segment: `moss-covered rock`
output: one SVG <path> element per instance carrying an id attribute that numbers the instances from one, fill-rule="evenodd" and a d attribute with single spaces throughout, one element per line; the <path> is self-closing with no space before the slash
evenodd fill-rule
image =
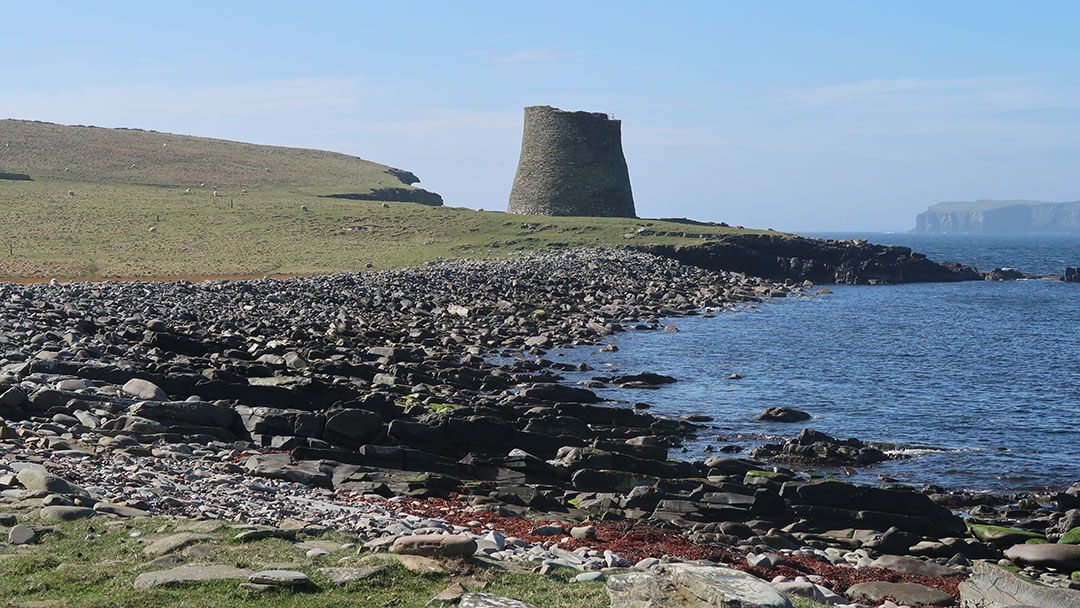
<path id="1" fill-rule="evenodd" d="M 1065 533 L 1057 542 L 1061 544 L 1080 544 L 1080 527 L 1074 527 Z"/>
<path id="2" fill-rule="evenodd" d="M 1045 541 L 1045 537 L 1041 534 L 1016 528 L 978 524 L 969 524 L 968 529 L 969 533 L 980 541 L 986 542 L 1000 546 L 1010 546 L 1016 544 L 1025 543 L 1032 539 L 1039 539 Z"/>

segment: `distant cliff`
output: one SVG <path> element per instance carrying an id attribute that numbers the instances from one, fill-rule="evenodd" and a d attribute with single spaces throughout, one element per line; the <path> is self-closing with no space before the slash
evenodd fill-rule
<path id="1" fill-rule="evenodd" d="M 1042 233 L 1080 233 L 1080 201 L 1054 203 L 1049 202 L 1018 200 L 1001 201 L 981 200 L 972 202 L 943 202 L 929 207 L 927 211 L 917 215 L 914 233 L 949 234 L 1019 234 Z"/>

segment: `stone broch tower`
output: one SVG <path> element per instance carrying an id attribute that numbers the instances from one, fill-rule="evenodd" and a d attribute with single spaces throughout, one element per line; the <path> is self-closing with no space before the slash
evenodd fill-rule
<path id="1" fill-rule="evenodd" d="M 564 111 L 548 106 L 531 106 L 524 109 L 524 127 L 520 159 L 509 200 L 508 212 L 530 215 L 636 217 L 630 181 L 621 143 L 621 122 L 601 113 Z"/>

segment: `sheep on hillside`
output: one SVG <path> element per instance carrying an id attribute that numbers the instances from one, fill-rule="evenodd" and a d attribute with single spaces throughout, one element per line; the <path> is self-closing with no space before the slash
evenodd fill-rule
<path id="1" fill-rule="evenodd" d="M 68 193 L 68 194 L 70 197 L 74 197 L 75 196 L 75 192 L 73 190 L 69 190 Z"/>
<path id="2" fill-rule="evenodd" d="M 184 192 L 185 194 L 189 194 L 191 192 L 191 188 L 186 188 Z"/>
<path id="3" fill-rule="evenodd" d="M 309 207 L 305 205 L 301 205 L 300 209 L 302 210 L 300 211 L 306 212 L 310 211 Z"/>
<path id="4" fill-rule="evenodd" d="M 130 167 L 131 169 L 135 169 L 136 168 L 136 164 L 134 162 Z"/>
<path id="5" fill-rule="evenodd" d="M 216 197 L 220 196 L 219 195 L 218 191 L 216 190 L 213 191 L 213 196 Z"/>
<path id="6" fill-rule="evenodd" d="M 248 190 L 246 189 L 242 189 L 241 192 L 241 194 L 245 194 L 248 193 Z"/>
<path id="7" fill-rule="evenodd" d="M 156 226 L 151 226 L 150 228 L 149 226 L 148 232 L 153 233 L 155 233 L 157 230 Z"/>

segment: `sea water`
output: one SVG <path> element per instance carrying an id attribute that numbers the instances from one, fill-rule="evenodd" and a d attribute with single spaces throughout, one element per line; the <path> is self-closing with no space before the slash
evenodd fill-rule
<path id="1" fill-rule="evenodd" d="M 678 458 L 708 457 L 707 447 L 734 445 L 744 449 L 797 434 L 805 426 L 839 437 L 904 444 L 908 458 L 857 469 L 856 482 L 887 478 L 915 484 L 933 483 L 956 489 L 1012 491 L 1065 487 L 1080 479 L 1080 348 L 1076 331 L 1080 320 L 1080 285 L 1050 280 L 1028 280 L 1011 282 L 984 281 L 886 286 L 828 286 L 833 293 L 809 298 L 775 299 L 709 318 L 695 317 L 666 320 L 680 331 L 631 331 L 614 336 L 618 352 L 602 352 L 596 347 L 554 351 L 548 356 L 563 362 L 586 362 L 593 371 L 567 375 L 567 382 L 610 373 L 659 372 L 679 380 L 658 390 L 599 389 L 600 396 L 626 403 L 646 402 L 654 413 L 671 416 L 706 415 L 714 419 Z M 822 235 L 831 238 L 868 238 L 872 242 L 910 246 L 937 261 L 954 260 L 981 268 L 1014 267 L 1031 274 L 1061 273 L 1066 265 L 1080 266 L 1080 237 L 963 237 L 890 234 Z M 802 423 L 755 422 L 754 416 L 770 405 L 802 409 L 814 417 Z"/>

